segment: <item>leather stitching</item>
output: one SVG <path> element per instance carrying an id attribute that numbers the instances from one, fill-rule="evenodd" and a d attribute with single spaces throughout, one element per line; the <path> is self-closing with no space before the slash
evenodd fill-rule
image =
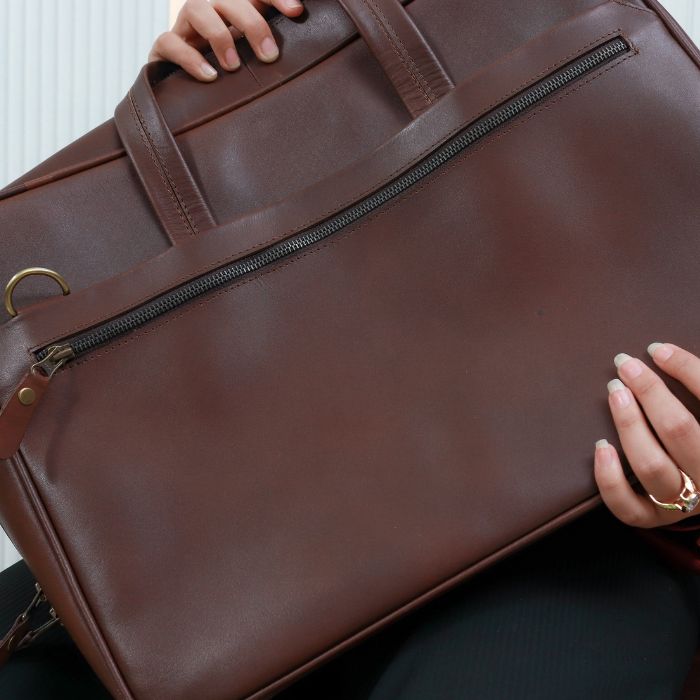
<path id="1" fill-rule="evenodd" d="M 371 193 L 411 165 L 403 164 L 393 171 L 351 198 L 335 204 L 329 209 L 271 238 L 238 252 L 234 255 L 221 258 L 176 279 L 170 284 L 135 301 L 118 308 L 107 316 L 103 315 L 66 330 L 60 334 L 33 346 L 39 348 L 73 333 L 95 325 L 131 309 L 164 293 L 183 282 L 207 272 L 233 260 L 243 257 L 250 252 L 277 242 L 320 222 L 329 216 L 342 210 Z M 411 164 L 415 164 L 440 144 L 445 142 L 489 110 L 511 98 L 524 88 L 532 84 L 552 70 L 565 64 L 568 60 L 581 54 L 588 48 L 602 41 L 609 36 L 620 34 L 621 30 L 617 29 L 600 36 L 540 71 L 490 104 L 477 110 L 458 126 L 434 141 L 412 159 Z M 113 279 L 126 276 L 132 270 L 128 270 L 114 276 Z M 633 46 L 630 40 L 625 37 L 629 44 Z M 26 348 L 27 352 L 31 352 L 31 348 Z"/>
<path id="2" fill-rule="evenodd" d="M 174 197 L 176 201 L 176 206 L 182 210 L 186 218 L 186 224 L 192 229 L 187 233 L 191 233 L 199 234 L 197 226 L 190 213 L 185 200 L 180 193 L 177 187 L 175 180 L 172 176 L 167 166 L 166 161 L 159 149 L 152 135 L 148 129 L 147 123 L 136 101 L 132 96 L 131 102 L 138 115 L 146 135 L 161 166 L 174 193 Z"/>
<path id="3" fill-rule="evenodd" d="M 159 329 L 200 308 L 244 285 L 255 282 L 268 274 L 272 274 L 311 255 L 316 255 L 326 248 L 337 245 L 348 236 L 352 235 L 361 230 L 371 222 L 391 211 L 408 197 L 412 196 L 437 182 L 466 159 L 486 149 L 541 113 L 551 109 L 558 103 L 604 75 L 636 54 L 632 52 L 613 62 L 603 71 L 577 84 L 569 90 L 531 113 L 508 128 L 493 134 L 484 144 L 474 150 L 468 149 L 439 171 L 430 176 L 423 184 L 410 188 L 390 204 L 370 215 L 356 226 L 351 227 L 331 240 L 314 247 L 309 251 L 280 264 L 273 265 L 272 269 L 255 274 L 239 282 L 213 293 L 200 301 L 187 306 L 177 313 L 152 326 L 135 330 L 123 340 L 111 344 L 105 348 L 91 352 L 82 359 L 68 364 L 65 369 L 72 370 L 132 342 L 137 338 L 157 332 Z"/>
<path id="4" fill-rule="evenodd" d="M 376 4 L 375 0 L 369 0 L 379 14 L 384 20 L 389 30 L 390 30 L 401 47 L 407 59 L 414 67 L 419 78 L 434 101 L 438 99 L 438 98 L 429 80 L 424 75 L 412 54 L 401 39 L 399 34 L 394 28 L 389 19 L 384 13 L 379 5 Z M 402 11 L 406 12 L 404 7 Z"/>
<path id="5" fill-rule="evenodd" d="M 424 85 L 425 80 L 412 58 L 401 41 L 399 39 L 400 49 L 395 38 L 389 34 L 388 27 L 395 36 L 395 31 L 385 16 L 383 15 L 385 21 L 384 23 L 373 7 L 369 5 L 369 0 L 363 0 L 368 10 L 374 17 L 378 25 L 384 34 L 393 50 L 396 54 L 414 83 L 422 94 L 426 102 L 430 104 L 434 101 L 428 93 Z"/>
<path id="6" fill-rule="evenodd" d="M 174 194 L 169 186 L 153 148 L 147 137 L 142 124 L 137 117 L 134 107 L 133 101 L 130 96 L 129 101 L 129 108 L 133 119 L 137 127 L 137 130 L 147 152 L 150 156 L 167 192 L 171 199 L 174 207 L 185 229 L 185 233 L 192 235 L 188 229 L 187 222 L 178 204 Z"/>
<path id="7" fill-rule="evenodd" d="M 425 86 L 434 102 L 438 97 L 433 88 L 430 82 L 424 75 L 411 53 L 401 39 L 399 34 L 392 25 L 388 17 L 386 17 L 381 8 L 381 7 L 376 4 L 375 0 L 370 0 L 377 11 L 385 21 L 387 26 L 394 36 L 403 50 L 406 57 L 414 66 L 419 78 Z M 402 6 L 402 10 L 406 12 L 405 7 Z"/>

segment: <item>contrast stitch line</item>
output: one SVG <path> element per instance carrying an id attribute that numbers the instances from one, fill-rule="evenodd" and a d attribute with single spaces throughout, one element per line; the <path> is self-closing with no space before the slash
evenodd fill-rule
<path id="1" fill-rule="evenodd" d="M 146 150 L 150 156 L 157 171 L 170 197 L 176 212 L 180 218 L 183 224 L 186 234 L 192 235 L 188 227 L 187 222 L 167 181 L 164 174 L 159 161 L 154 152 L 153 146 L 148 140 L 142 124 L 137 117 L 134 107 L 134 103 L 129 94 L 129 104 L 130 112 L 135 123 L 139 134 Z"/>
<path id="2" fill-rule="evenodd" d="M 437 98 L 428 80 L 426 79 L 412 55 L 401 39 L 399 34 L 394 28 L 389 18 L 385 15 L 380 6 L 376 4 L 375 0 L 369 0 L 376 11 L 384 20 L 388 28 L 391 32 L 402 49 L 404 54 L 407 59 L 414 67 L 418 77 L 431 97 L 434 102 Z"/>
<path id="3" fill-rule="evenodd" d="M 174 281 L 154 292 L 150 292 L 138 300 L 124 305 L 106 315 L 99 316 L 75 326 L 34 346 L 41 347 L 73 333 L 94 326 L 150 300 L 187 281 L 229 262 L 244 257 L 248 253 L 275 243 L 318 223 L 357 202 L 390 181 L 397 175 L 411 167 L 403 164 L 392 172 L 372 184 L 358 194 L 337 204 L 298 225 L 262 242 L 249 247 L 230 256 L 226 256 L 175 279 Z M 412 161 L 413 165 L 418 162 L 438 145 L 447 142 L 450 138 L 496 106 L 511 98 L 524 88 L 535 82 L 549 71 L 566 63 L 569 59 L 578 55 L 609 36 L 621 33 L 618 29 L 602 35 L 541 71 L 487 106 L 477 110 L 458 126 L 434 141 L 422 151 Z M 127 276 L 131 271 L 127 270 L 115 276 L 117 278 Z M 31 349 L 27 347 L 27 352 L 31 354 Z"/>
<path id="4" fill-rule="evenodd" d="M 288 266 L 296 263 L 311 255 L 316 255 L 326 248 L 337 245 L 347 237 L 361 230 L 371 222 L 391 211 L 408 197 L 432 186 L 466 159 L 486 149 L 529 121 L 542 112 L 552 109 L 555 105 L 599 78 L 634 55 L 627 54 L 614 62 L 601 72 L 579 83 L 558 97 L 532 112 L 529 116 L 517 121 L 510 127 L 492 135 L 484 144 L 474 150 L 467 149 L 439 171 L 428 177 L 423 184 L 410 188 L 385 207 L 381 208 L 361 221 L 357 226 L 351 226 L 324 243 L 314 247 L 305 253 L 294 257 L 280 264 L 273 264 L 272 268 L 252 275 L 235 284 L 226 287 L 197 302 L 186 305 L 181 311 L 149 327 L 144 327 L 135 330 L 122 340 L 111 344 L 105 348 L 91 352 L 82 359 L 74 361 L 66 365 L 66 369 L 72 370 L 132 342 L 138 338 L 157 332 L 161 328 L 202 307 L 242 286 L 255 282 L 266 275 L 276 273 Z"/>
<path id="5" fill-rule="evenodd" d="M 418 77 L 409 64 L 409 60 L 412 64 L 412 59 L 406 60 L 406 58 L 399 49 L 394 39 L 389 33 L 385 25 L 371 6 L 367 0 L 363 0 L 364 3 L 371 14 L 372 14 L 381 30 L 384 34 L 394 52 L 397 56 L 410 76 L 412 80 L 423 96 L 426 101 L 429 105 L 432 101 Z"/>
<path id="6" fill-rule="evenodd" d="M 199 233 L 197 226 L 190 214 L 186 203 L 178 189 L 175 180 L 172 176 L 167 166 L 166 161 L 163 155 L 159 150 L 155 140 L 148 129 L 147 123 L 136 101 L 132 98 L 132 103 L 140 119 L 146 134 L 160 163 L 175 194 L 177 201 L 182 209 L 192 230 L 188 233 Z"/>

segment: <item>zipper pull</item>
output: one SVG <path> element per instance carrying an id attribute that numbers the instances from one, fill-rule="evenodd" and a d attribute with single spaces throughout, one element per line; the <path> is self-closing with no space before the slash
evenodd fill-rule
<path id="1" fill-rule="evenodd" d="M 10 399 L 0 413 L 0 459 L 8 459 L 18 450 L 27 429 L 32 416 L 55 372 L 76 355 L 70 345 L 56 345 L 48 348 L 48 352 L 44 358 L 32 365 L 13 392 Z"/>

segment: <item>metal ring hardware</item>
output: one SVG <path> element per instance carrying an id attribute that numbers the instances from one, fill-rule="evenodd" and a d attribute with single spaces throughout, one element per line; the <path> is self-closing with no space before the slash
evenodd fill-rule
<path id="1" fill-rule="evenodd" d="M 4 296 L 4 301 L 5 307 L 10 316 L 15 317 L 18 313 L 13 303 L 12 296 L 15 288 L 20 281 L 26 277 L 33 275 L 37 275 L 48 276 L 57 282 L 60 286 L 64 295 L 67 295 L 71 292 L 69 286 L 63 276 L 56 272 L 50 269 L 41 267 L 30 267 L 17 272 L 9 281 L 6 286 Z"/>

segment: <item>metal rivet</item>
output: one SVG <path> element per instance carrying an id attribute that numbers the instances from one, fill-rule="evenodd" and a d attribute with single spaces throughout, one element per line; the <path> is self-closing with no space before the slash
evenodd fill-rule
<path id="1" fill-rule="evenodd" d="M 30 405 L 34 402 L 36 398 L 36 394 L 34 390 L 30 387 L 25 387 L 20 389 L 18 393 L 18 398 L 21 403 L 26 406 Z"/>

